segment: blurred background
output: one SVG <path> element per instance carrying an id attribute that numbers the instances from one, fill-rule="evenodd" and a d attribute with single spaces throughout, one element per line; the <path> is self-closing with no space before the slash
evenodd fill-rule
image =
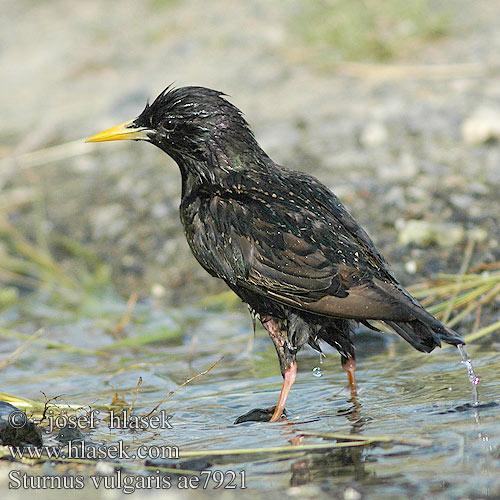
<path id="1" fill-rule="evenodd" d="M 498 81 L 500 33 L 496 26 L 500 7 L 496 2 L 436 1 L 327 0 L 312 2 L 296 0 L 233 2 L 184 0 L 123 1 L 113 6 L 90 0 L 77 5 L 62 1 L 5 0 L 1 5 L 2 119 L 0 123 L 0 172 L 2 221 L 10 224 L 42 252 L 72 274 L 76 261 L 83 259 L 88 267 L 90 253 L 108 266 L 120 293 L 156 294 L 168 301 L 182 301 L 185 297 L 223 290 L 223 284 L 207 276 L 188 251 L 177 213 L 181 181 L 175 163 L 146 143 L 85 145 L 83 138 L 137 115 L 166 85 L 202 85 L 222 90 L 244 111 L 262 146 L 276 162 L 314 174 L 333 189 L 367 230 L 406 284 L 414 280 L 413 273 L 429 276 L 439 270 L 457 271 L 469 235 L 478 241 L 472 262 L 481 263 L 499 260 L 499 162 L 500 110 Z M 5 257 L 0 278 L 5 284 L 16 284 L 15 272 L 38 279 L 40 270 L 8 267 L 6 261 L 33 259 L 15 250 L 14 236 L 4 227 L 0 248 L 0 257 Z"/>
<path id="2" fill-rule="evenodd" d="M 146 415 L 171 391 L 196 374 L 204 374 L 162 405 L 175 416 L 173 432 L 112 434 L 104 423 L 89 436 L 95 442 L 172 443 L 184 449 L 234 448 L 288 446 L 291 431 L 387 434 L 433 441 L 427 448 L 372 446 L 308 455 L 300 459 L 210 459 L 214 464 L 246 470 L 252 499 L 256 486 L 271 491 L 307 484 L 300 497 L 360 499 L 364 491 L 372 498 L 456 498 L 500 493 L 498 411 L 500 364 L 498 349 L 500 274 L 500 2 L 455 0 L 245 0 L 123 0 L 119 2 L 47 0 L 1 0 L 0 5 L 0 347 L 3 399 L 40 413 L 50 397 L 58 409 L 126 407 Z M 445 348 L 426 357 L 392 335 L 357 333 L 358 379 L 363 391 L 358 402 L 341 392 L 345 381 L 333 349 L 321 366 L 314 352 L 303 348 L 299 358 L 300 373 L 289 400 L 291 426 L 232 426 L 234 418 L 250 408 L 274 403 L 282 381 L 273 346 L 262 330 L 254 337 L 246 308 L 218 281 L 203 271 L 189 251 L 179 219 L 180 177 L 177 166 L 164 153 L 145 143 L 84 144 L 86 137 L 139 115 L 146 103 L 170 84 L 208 86 L 225 92 L 244 113 L 262 146 L 276 162 L 315 175 L 335 192 L 371 236 L 405 286 L 421 283 L 412 290 L 431 311 L 466 336 L 480 378 L 481 432 L 476 408 L 472 417 L 467 379 L 456 352 Z M 27 469 L 30 473 L 61 474 L 68 470 L 49 462 Z M 7 489 L 6 471 L 21 464 L 2 460 L 0 488 Z M 86 473 L 103 473 L 100 464 L 88 463 Z M 146 474 L 142 464 L 133 463 L 132 472 Z M 325 444 L 322 438 L 309 436 L 304 442 Z M 9 492 L 9 498 L 21 498 L 24 491 Z"/>

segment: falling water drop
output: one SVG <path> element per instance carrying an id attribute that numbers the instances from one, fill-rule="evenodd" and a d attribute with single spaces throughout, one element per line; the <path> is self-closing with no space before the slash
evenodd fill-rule
<path id="1" fill-rule="evenodd" d="M 323 373 L 321 366 L 317 366 L 318 367 L 313 368 L 312 372 L 315 377 L 322 377 Z M 322 365 L 323 361 L 323 355 L 324 354 L 320 353 L 319 361 L 320 365 Z"/>
<path id="2" fill-rule="evenodd" d="M 462 358 L 462 362 L 465 366 L 467 370 L 468 378 L 471 384 L 472 394 L 472 404 L 475 408 L 479 406 L 478 393 L 477 386 L 479 382 L 479 377 L 476 376 L 471 360 L 464 348 L 462 344 L 457 346 Z"/>

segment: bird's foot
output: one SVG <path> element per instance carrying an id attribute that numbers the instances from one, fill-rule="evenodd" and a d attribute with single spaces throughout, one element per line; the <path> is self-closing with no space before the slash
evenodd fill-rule
<path id="1" fill-rule="evenodd" d="M 275 406 L 265 409 L 254 409 L 238 417 L 234 422 L 234 424 L 239 424 L 245 422 L 269 422 L 275 412 L 276 407 Z M 286 418 L 286 412 L 284 409 L 280 419 Z"/>

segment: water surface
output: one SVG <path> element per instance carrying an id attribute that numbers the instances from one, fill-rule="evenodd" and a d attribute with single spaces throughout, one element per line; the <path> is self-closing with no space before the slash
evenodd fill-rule
<path id="1" fill-rule="evenodd" d="M 87 410 L 109 404 L 116 393 L 129 404 L 136 397 L 132 414 L 145 415 L 165 396 L 188 378 L 204 370 L 221 356 L 225 356 L 211 371 L 178 390 L 159 407 L 170 417 L 171 429 L 110 430 L 104 409 L 100 410 L 97 428 L 82 431 L 87 443 L 115 443 L 121 440 L 132 452 L 142 445 L 178 447 L 181 453 L 196 450 L 247 449 L 332 442 L 315 436 L 305 436 L 301 433 L 332 433 L 390 437 L 411 443 L 390 443 L 280 455 L 273 453 L 208 456 L 200 467 L 245 474 L 246 493 L 268 495 L 287 491 L 342 496 L 350 488 L 372 498 L 451 498 L 494 495 L 500 493 L 499 458 L 500 430 L 497 407 L 500 375 L 500 355 L 490 347 L 468 346 L 479 378 L 480 408 L 472 408 L 468 377 L 456 348 L 439 349 L 430 355 L 419 353 L 394 336 L 360 334 L 356 337 L 359 356 L 357 377 L 360 389 L 356 400 L 346 391 L 346 380 L 336 352 L 327 348 L 322 364 L 316 352 L 306 348 L 298 355 L 299 373 L 287 404 L 288 420 L 276 423 L 248 423 L 233 425 L 235 418 L 250 409 L 275 405 L 282 382 L 273 346 L 261 328 L 254 338 L 250 319 L 243 309 L 219 311 L 195 306 L 171 313 L 149 303 L 139 304 L 124 332 L 128 339 L 160 332 L 181 332 L 171 338 L 135 347 L 106 348 L 116 341 L 108 331 L 113 317 L 123 312 L 123 304 L 103 301 L 92 314 L 66 316 L 49 322 L 50 310 L 32 304 L 33 322 L 20 324 L 16 329 L 27 332 L 47 323 L 44 338 L 87 349 L 90 353 L 68 352 L 33 343 L 20 359 L 1 374 L 5 392 L 32 399 L 59 396 L 56 403 L 78 405 Z M 125 471 L 150 475 L 142 460 L 121 463 Z M 20 341 L 3 338 L 0 344 L 2 355 L 13 351 Z M 47 444 L 56 442 L 56 432 L 45 436 Z M 7 318 L 11 325 L 16 314 L 10 313 Z M 139 377 L 143 381 L 136 396 Z M 316 376 L 320 366 L 322 377 Z"/>

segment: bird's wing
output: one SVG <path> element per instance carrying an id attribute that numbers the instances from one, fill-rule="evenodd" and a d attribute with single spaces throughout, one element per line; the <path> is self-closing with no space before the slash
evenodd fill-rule
<path id="1" fill-rule="evenodd" d="M 205 227 L 198 233 L 208 240 L 202 243 L 205 250 L 197 253 L 205 259 L 204 266 L 212 269 L 212 273 L 230 282 L 286 304 L 318 314 L 360 319 L 384 319 L 396 321 L 406 321 L 414 318 L 410 310 L 418 305 L 392 278 L 386 269 L 382 258 L 368 237 L 340 204 L 335 211 L 317 202 L 293 201 L 275 198 L 267 201 L 256 199 L 244 201 L 214 197 L 207 207 L 207 214 L 198 214 Z"/>

